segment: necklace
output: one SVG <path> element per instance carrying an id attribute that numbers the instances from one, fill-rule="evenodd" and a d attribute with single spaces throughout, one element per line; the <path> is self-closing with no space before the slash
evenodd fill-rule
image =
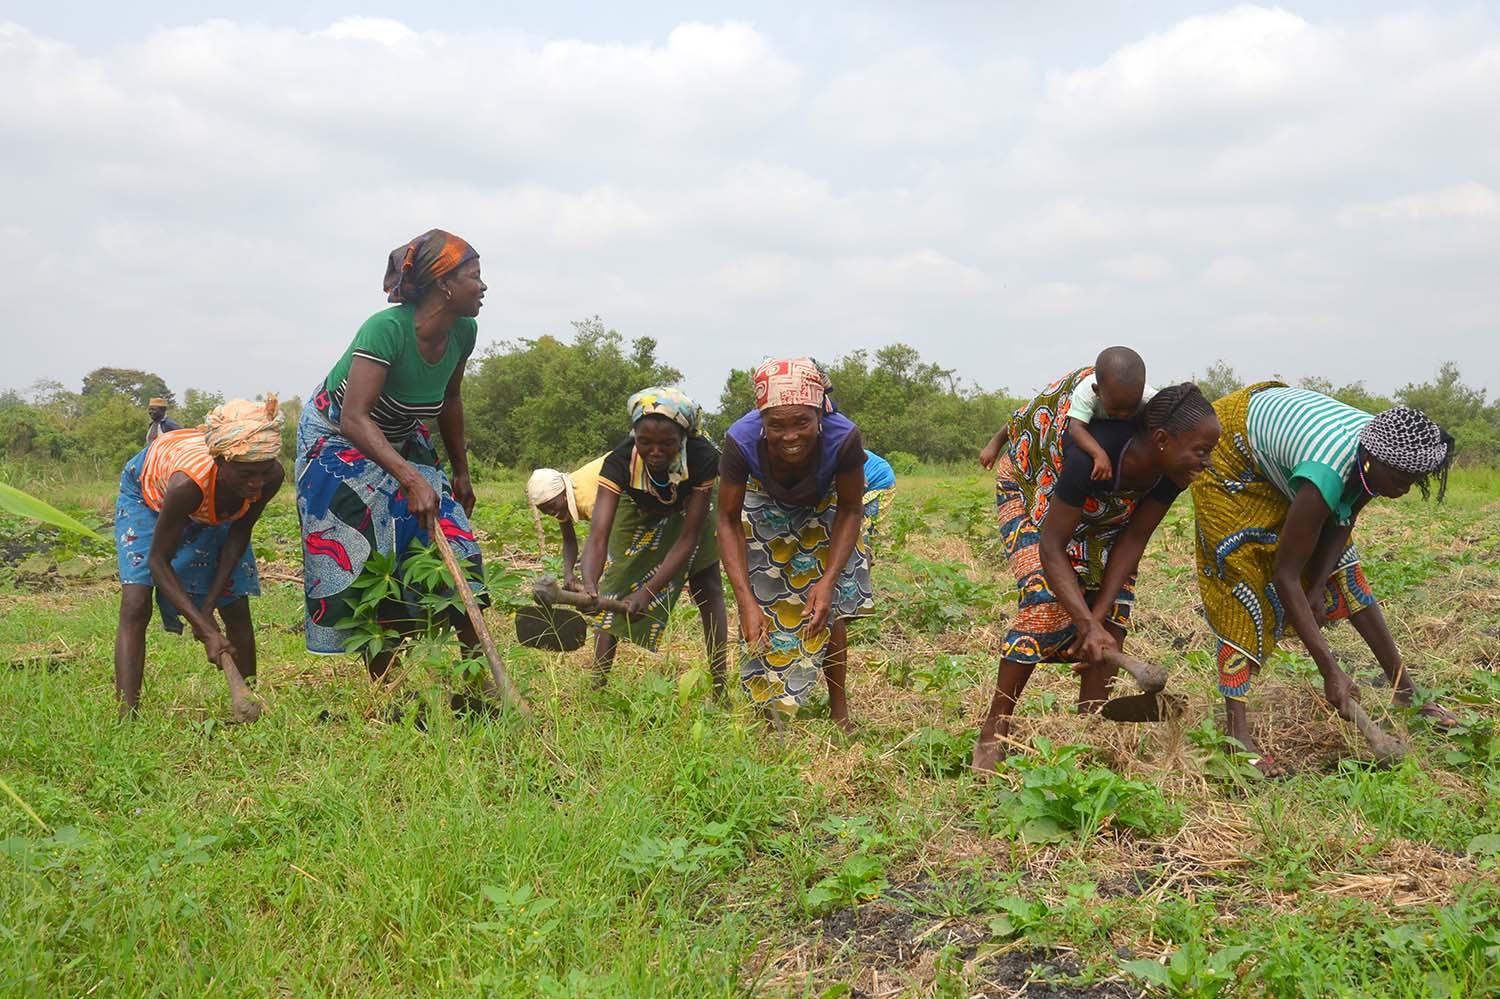
<path id="1" fill-rule="evenodd" d="M 1357 463 L 1356 467 L 1362 487 L 1369 497 L 1375 497 L 1377 494 L 1368 484 L 1365 478 L 1363 467 Z"/>
<path id="2" fill-rule="evenodd" d="M 646 468 L 648 479 L 654 487 L 660 490 L 670 489 L 671 483 L 670 471 L 666 482 L 658 482 L 647 466 Z"/>

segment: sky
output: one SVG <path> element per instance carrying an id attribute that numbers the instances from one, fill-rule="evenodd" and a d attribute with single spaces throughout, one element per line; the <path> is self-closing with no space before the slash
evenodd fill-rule
<path id="1" fill-rule="evenodd" d="M 75 388 L 87 370 L 106 365 L 155 370 L 175 389 L 307 395 L 368 316 L 386 306 L 380 283 L 389 250 L 432 226 L 453 230 L 477 247 L 490 290 L 480 317 L 480 345 L 571 332 L 570 321 L 596 315 L 627 338 L 652 336 L 691 392 L 712 406 L 728 370 L 779 354 L 837 355 L 903 341 L 978 386 L 1025 393 L 1120 342 L 1138 348 L 1156 385 L 1182 379 L 1223 358 L 1245 379 L 1318 375 L 1386 392 L 1457 360 L 1467 381 L 1500 393 L 1500 14 L 1487 4 L 1292 3 L 1282 7 L 1174 2 L 688 3 L 580 4 L 303 2 L 94 4 L 0 0 L 0 282 L 10 309 L 0 390 L 53 378 Z"/>

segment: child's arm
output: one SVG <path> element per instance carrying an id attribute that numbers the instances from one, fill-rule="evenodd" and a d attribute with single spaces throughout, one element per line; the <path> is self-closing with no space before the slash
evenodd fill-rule
<path id="1" fill-rule="evenodd" d="M 1112 464 L 1108 456 L 1089 431 L 1087 423 L 1071 417 L 1065 431 L 1069 438 L 1093 460 L 1092 480 L 1109 480 L 1113 474 Z"/>
<path id="2" fill-rule="evenodd" d="M 992 438 L 981 451 L 979 458 L 979 462 L 983 468 L 988 469 L 992 468 L 996 461 L 1002 448 L 1008 440 L 1009 432 L 1009 424 L 1005 424 Z"/>

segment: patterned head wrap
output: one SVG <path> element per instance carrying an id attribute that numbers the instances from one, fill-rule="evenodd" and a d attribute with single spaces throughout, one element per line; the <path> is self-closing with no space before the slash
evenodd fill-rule
<path id="1" fill-rule="evenodd" d="M 533 507 L 538 507 L 560 495 L 565 495 L 567 508 L 573 522 L 579 522 L 579 516 L 573 482 L 566 473 L 553 468 L 541 468 L 534 471 L 528 480 L 526 488 L 528 500 Z"/>
<path id="2" fill-rule="evenodd" d="M 808 405 L 827 412 L 835 411 L 830 395 L 831 384 L 823 369 L 812 357 L 769 359 L 757 368 L 753 376 L 757 411 L 784 405 Z"/>
<path id="3" fill-rule="evenodd" d="M 264 401 L 234 400 L 213 409 L 207 416 L 203 429 L 206 443 L 212 456 L 230 461 L 255 462 L 276 458 L 282 449 L 281 433 L 285 416 L 279 409 L 277 397 L 271 393 Z"/>
<path id="4" fill-rule="evenodd" d="M 383 286 L 388 295 L 388 301 L 402 303 L 415 301 L 437 280 L 479 255 L 465 240 L 440 229 L 432 229 L 395 249 L 389 255 Z"/>
<path id="5" fill-rule="evenodd" d="M 1360 442 L 1369 456 L 1399 471 L 1414 475 L 1431 475 L 1446 466 L 1452 455 L 1452 438 L 1445 434 L 1441 427 L 1419 410 L 1399 405 L 1378 415 L 1361 431 Z"/>
<path id="6" fill-rule="evenodd" d="M 675 423 L 690 435 L 702 432 L 701 411 L 697 403 L 680 390 L 672 387 L 653 386 L 635 393 L 628 399 L 627 406 L 632 427 L 647 415 L 663 416 Z"/>

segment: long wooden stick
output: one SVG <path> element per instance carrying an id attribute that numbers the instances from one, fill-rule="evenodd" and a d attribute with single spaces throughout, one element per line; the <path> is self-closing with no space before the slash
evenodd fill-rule
<path id="1" fill-rule="evenodd" d="M 618 613 L 630 613 L 624 601 L 602 595 L 596 599 L 584 593 L 562 589 L 554 577 L 542 576 L 533 585 L 533 596 L 544 603 L 560 604 L 576 607 L 612 611 Z"/>
<path id="2" fill-rule="evenodd" d="M 1406 746 L 1398 739 L 1385 732 L 1369 716 L 1360 703 L 1351 696 L 1346 699 L 1346 706 L 1350 719 L 1367 742 L 1374 754 L 1382 763 L 1391 764 L 1398 762 L 1405 756 Z"/>
<path id="3" fill-rule="evenodd" d="M 484 621 L 479 607 L 462 569 L 459 565 L 448 540 L 440 528 L 431 532 L 446 567 L 453 577 L 471 623 L 474 627 L 488 662 L 493 680 L 497 689 L 505 699 L 524 714 L 530 714 L 529 707 L 509 680 L 502 665 L 498 651 Z"/>
<path id="4" fill-rule="evenodd" d="M 1103 664 L 1130 674 L 1144 693 L 1155 693 L 1161 691 L 1165 686 L 1168 678 L 1166 669 L 1158 665 L 1146 663 L 1128 656 L 1117 650 L 1108 650 L 1100 660 Z"/>

